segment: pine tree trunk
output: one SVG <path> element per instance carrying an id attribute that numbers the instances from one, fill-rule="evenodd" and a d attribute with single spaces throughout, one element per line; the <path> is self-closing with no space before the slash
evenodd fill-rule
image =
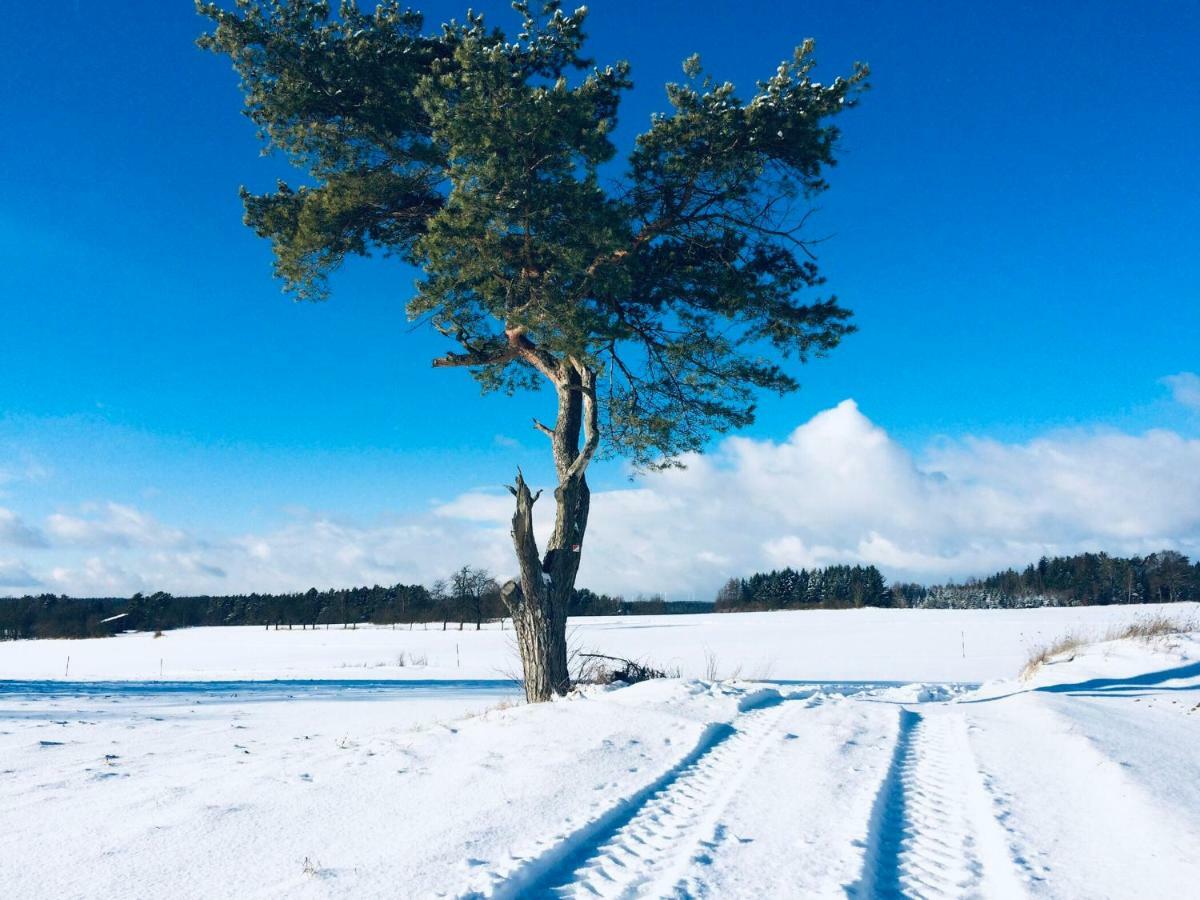
<path id="1" fill-rule="evenodd" d="M 514 490 L 518 506 L 513 517 L 513 537 L 520 573 L 519 582 L 505 585 L 502 596 L 513 619 L 524 676 L 526 697 L 529 702 L 543 702 L 566 692 L 570 687 L 565 636 L 566 604 L 561 584 L 556 585 L 549 573 L 544 572 L 533 533 L 532 507 L 540 492 L 533 494 L 519 472 Z"/>
<path id="2" fill-rule="evenodd" d="M 533 530 L 533 506 L 541 492 L 532 493 L 518 469 L 515 486 L 509 487 L 517 502 L 512 522 L 512 535 L 520 573 L 518 582 L 509 582 L 501 593 L 513 619 L 525 680 L 526 697 L 529 702 L 543 702 L 566 692 L 570 686 L 566 641 L 566 621 L 569 602 L 573 593 L 590 506 L 590 494 L 585 475 L 586 466 L 597 444 L 597 432 L 594 373 L 582 367 L 571 367 L 557 387 L 559 409 L 555 429 L 550 433 L 559 485 L 555 491 L 555 525 L 544 559 L 539 553 Z M 581 428 L 588 438 L 583 451 L 578 448 Z"/>

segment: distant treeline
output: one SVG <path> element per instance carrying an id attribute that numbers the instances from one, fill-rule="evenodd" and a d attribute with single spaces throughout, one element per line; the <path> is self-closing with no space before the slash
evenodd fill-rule
<path id="1" fill-rule="evenodd" d="M 1020 571 L 1010 569 L 982 579 L 971 579 L 962 584 L 926 585 L 900 582 L 889 586 L 875 566 L 835 566 L 812 570 L 787 568 L 728 581 L 716 595 L 716 611 L 742 611 L 776 609 L 839 608 L 870 606 L 901 608 L 1016 608 L 1200 601 L 1200 562 L 1193 564 L 1181 553 L 1167 550 L 1144 557 L 1116 558 L 1103 553 L 1044 558 Z"/>
<path id="2" fill-rule="evenodd" d="M 892 606 L 893 602 L 884 577 L 876 567 L 838 565 L 819 569 L 785 569 L 755 574 L 746 579 L 730 579 L 718 592 L 715 602 L 715 611 L 724 612 L 811 608 L 837 609 L 870 606 Z"/>
<path id="3" fill-rule="evenodd" d="M 943 585 L 927 588 L 916 585 L 894 585 L 893 590 L 907 605 L 934 608 L 971 608 L 1098 605 L 1200 601 L 1200 562 L 1192 564 L 1188 557 L 1176 551 L 1165 550 L 1142 557 L 1115 557 L 1102 553 L 1087 553 L 1064 557 L 1043 558 L 1019 572 L 1012 568 L 980 580 L 972 579 L 960 585 Z"/>
<path id="4" fill-rule="evenodd" d="M 571 616 L 668 614 L 789 609 L 837 609 L 869 606 L 901 608 L 1011 608 L 1200 600 L 1200 564 L 1175 551 L 1164 551 L 1144 557 L 1120 558 L 1101 553 L 1042 559 L 1019 572 L 1015 568 L 960 584 L 927 586 L 909 583 L 888 584 L 877 567 L 839 565 L 809 570 L 787 568 L 727 581 L 713 603 L 667 601 L 658 595 L 630 600 L 582 589 L 575 590 L 568 612 Z M 466 566 L 430 587 L 403 584 L 297 593 L 214 596 L 175 596 L 164 592 L 121 598 L 80 599 L 47 594 L 0 600 L 0 639 L 96 637 L 128 630 L 160 631 L 193 626 L 246 625 L 279 628 L 352 627 L 356 623 L 404 626 L 476 627 L 506 617 L 496 581 L 485 571 Z"/>
<path id="5" fill-rule="evenodd" d="M 128 630 L 158 631 L 197 626 L 253 625 L 274 628 L 321 628 L 362 623 L 450 628 L 478 627 L 507 615 L 495 580 L 483 570 L 465 566 L 449 578 L 435 583 L 431 588 L 420 585 L 380 586 L 281 594 L 249 594 L 222 596 L 176 596 L 164 592 L 121 598 L 73 598 L 48 594 L 10 599 L 0 598 L 0 640 L 35 638 L 76 638 L 104 636 Z M 630 601 L 580 588 L 574 592 L 568 615 L 630 615 L 712 611 L 711 603 L 668 602 L 657 596 Z"/>

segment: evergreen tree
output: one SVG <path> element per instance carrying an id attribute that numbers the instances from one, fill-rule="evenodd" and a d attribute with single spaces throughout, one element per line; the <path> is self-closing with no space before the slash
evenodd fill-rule
<path id="1" fill-rule="evenodd" d="M 605 169 L 618 152 L 611 138 L 622 94 L 631 86 L 626 62 L 596 68 L 583 54 L 585 8 L 569 14 L 550 1 L 537 13 L 526 0 L 514 3 L 522 28 L 511 38 L 476 14 L 426 33 L 421 16 L 389 0 L 369 14 L 344 1 L 335 16 L 325 0 L 238 0 L 234 10 L 198 3 L 215 25 L 199 45 L 230 57 L 242 80 L 248 114 L 271 147 L 283 151 L 312 183 L 244 197 L 247 224 L 273 244 L 277 274 L 298 298 L 324 298 L 327 275 L 348 257 L 381 249 L 419 267 L 423 274 L 407 310 L 458 345 L 433 365 L 467 368 L 487 391 L 548 385 L 556 400 L 553 424 L 534 424 L 549 439 L 556 471 L 555 525 L 543 559 L 532 532 L 534 494 L 517 470 L 513 535 L 521 577 L 503 593 L 514 618 L 530 701 L 544 700 L 568 687 L 565 624 L 590 510 L 586 470 L 598 453 L 623 454 L 643 469 L 673 465 L 682 452 L 700 450 L 710 435 L 752 422 L 754 389 L 792 391 L 798 384 L 764 350 L 801 361 L 832 349 L 849 330 L 848 313 L 831 298 L 800 299 L 822 282 L 801 229 L 804 201 L 823 190 L 839 133 L 829 119 L 853 105 L 867 75 L 865 65 L 825 84 L 812 79 L 813 45 L 807 41 L 744 101 L 731 85 L 705 76 L 697 56 L 685 61 L 686 81 L 666 87 L 671 108 L 636 139 L 623 170 Z"/>

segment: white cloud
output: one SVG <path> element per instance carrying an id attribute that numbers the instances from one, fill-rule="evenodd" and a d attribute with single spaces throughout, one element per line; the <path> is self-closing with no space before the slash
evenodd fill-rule
<path id="1" fill-rule="evenodd" d="M 729 437 L 711 455 L 689 457 L 687 468 L 646 476 L 637 487 L 594 492 L 580 584 L 629 596 L 660 591 L 673 598 L 710 597 L 724 579 L 764 568 L 874 562 L 893 580 L 959 578 L 1035 561 L 1040 555 L 1102 549 L 1127 555 L 1174 547 L 1195 556 L 1200 550 L 1200 441 L 1162 430 L 1133 435 L 1109 431 L 1060 432 L 1020 444 L 978 439 L 946 440 L 916 457 L 847 401 L 799 426 L 785 441 Z M 105 548 L 105 555 L 64 565 L 44 579 L 75 594 L 160 589 L 177 592 L 223 592 L 431 581 L 468 562 L 507 576 L 513 567 L 509 526 L 513 499 L 505 492 L 470 491 L 424 512 L 370 525 L 302 511 L 286 526 L 267 532 L 200 541 L 135 509 L 114 504 L 81 517 L 53 516 L 47 530 L 59 540 Z M 535 508 L 543 541 L 554 509 L 548 492 Z"/>
<path id="2" fill-rule="evenodd" d="M 1161 380 L 1172 392 L 1173 399 L 1178 403 L 1193 410 L 1200 410 L 1200 376 L 1193 372 L 1182 372 L 1165 377 Z"/>
<path id="3" fill-rule="evenodd" d="M 126 569 L 118 562 L 111 559 L 95 556 L 82 560 L 77 567 L 58 566 L 52 569 L 46 580 L 62 593 L 79 596 L 122 596 L 141 591 L 158 589 L 153 583 Z"/>
<path id="4" fill-rule="evenodd" d="M 29 588 L 37 586 L 41 583 L 28 569 L 25 565 L 16 560 L 0 560 L 0 587 L 9 588 Z"/>
<path id="5" fill-rule="evenodd" d="M 0 544 L 4 544 L 34 548 L 46 546 L 46 540 L 44 535 L 39 529 L 26 523 L 15 513 L 8 509 L 0 507 Z"/>
<path id="6" fill-rule="evenodd" d="M 470 491 L 459 496 L 448 502 L 439 504 L 434 507 L 434 515 L 444 519 L 457 519 L 480 522 L 500 523 L 511 519 L 513 512 L 513 502 L 510 493 L 487 493 L 480 491 Z"/>
<path id="7" fill-rule="evenodd" d="M 214 549 L 208 556 L 226 571 L 228 584 L 240 584 L 245 580 L 264 585 L 282 583 L 298 589 L 310 586 L 338 586 L 428 582 L 469 561 L 499 570 L 504 566 L 506 546 L 490 528 L 479 528 L 464 521 L 423 515 L 368 526 L 320 515 L 311 515 L 270 533 L 243 536 Z"/>
<path id="8" fill-rule="evenodd" d="M 188 539 L 184 531 L 164 525 L 147 514 L 128 506 L 109 502 L 98 514 L 82 517 L 56 513 L 48 517 L 46 527 L 51 536 L 62 543 L 85 546 L 145 547 L 176 546 L 184 544 Z"/>
<path id="9" fill-rule="evenodd" d="M 706 597 L 724 577 L 777 566 L 819 566 L 842 562 L 875 562 L 893 579 L 943 579 L 984 573 L 1037 560 L 1040 555 L 1102 549 L 1117 553 L 1144 553 L 1170 546 L 1195 554 L 1200 545 L 1200 443 L 1163 430 L 1136 436 L 1112 432 L 1063 432 L 1016 445 L 984 440 L 947 441 L 917 459 L 847 401 L 805 423 L 782 442 L 736 438 L 726 439 L 712 456 L 690 459 L 688 469 L 646 478 L 641 489 L 599 493 L 593 499 L 592 527 L 580 577 L 586 584 L 628 592 L 662 590 L 678 598 L 693 588 Z"/>

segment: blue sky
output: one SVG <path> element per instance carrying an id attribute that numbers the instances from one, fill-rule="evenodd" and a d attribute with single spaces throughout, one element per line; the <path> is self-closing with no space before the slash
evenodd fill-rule
<path id="1" fill-rule="evenodd" d="M 269 247 L 242 226 L 237 187 L 267 188 L 284 170 L 279 159 L 262 159 L 227 60 L 200 53 L 191 43 L 204 25 L 186 3 L 81 1 L 46 10 L 29 3 L 7 10 L 0 34 L 0 78 L 7 87 L 7 124 L 0 138 L 0 317 L 0 509 L 47 537 L 39 544 L 0 546 L 0 567 L 46 586 L 89 590 L 84 565 L 94 559 L 137 577 L 137 539 L 58 542 L 51 516 L 93 521 L 115 505 L 213 546 L 234 535 L 272 534 L 318 516 L 367 528 L 414 517 L 463 493 L 505 482 L 517 462 L 544 475 L 542 439 L 525 425 L 543 399 L 480 397 L 465 373 L 430 370 L 440 339 L 410 328 L 403 315 L 414 272 L 386 260 L 356 261 L 335 279 L 329 303 L 293 304 L 271 278 Z M 595 3 L 591 5 L 591 53 L 599 62 L 630 59 L 637 88 L 624 104 L 618 139 L 626 142 L 664 102 L 662 86 L 696 50 L 714 74 L 748 87 L 810 35 L 829 77 L 861 58 L 871 63 L 873 90 L 845 119 L 841 161 L 814 220 L 823 271 L 862 329 L 831 356 L 800 371 L 804 389 L 784 399 L 764 398 L 759 421 L 744 436 L 778 447 L 802 424 L 846 399 L 919 467 L 943 446 L 986 439 L 1012 449 L 1055 435 L 1166 430 L 1187 442 L 1200 435 L 1198 412 L 1160 379 L 1200 369 L 1200 166 L 1199 58 L 1200 6 L 1183 3 Z M 595 473 L 598 487 L 628 488 L 623 468 L 611 463 Z M 460 13 L 462 6 L 425 3 L 431 24 Z M 1190 547 L 1192 523 L 1155 535 Z M 1059 538 L 1029 533 L 1016 542 L 1050 545 Z M 505 22 L 503 3 L 475 6 Z"/>

